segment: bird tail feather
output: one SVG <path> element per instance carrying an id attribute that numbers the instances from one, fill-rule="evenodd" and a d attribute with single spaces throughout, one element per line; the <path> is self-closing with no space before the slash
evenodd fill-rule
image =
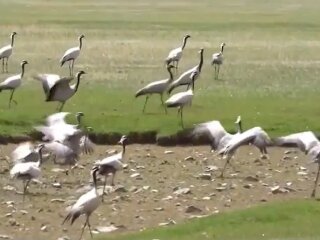
<path id="1" fill-rule="evenodd" d="M 136 98 L 145 94 L 145 90 L 144 89 L 140 89 L 140 90 L 136 92 L 135 96 Z"/>

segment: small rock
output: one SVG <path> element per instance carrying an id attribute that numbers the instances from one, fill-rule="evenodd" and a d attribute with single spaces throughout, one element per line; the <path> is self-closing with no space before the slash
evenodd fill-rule
<path id="1" fill-rule="evenodd" d="M 288 156 L 285 156 L 281 159 L 284 160 L 292 160 L 292 157 Z"/>
<path id="2" fill-rule="evenodd" d="M 187 157 L 183 160 L 188 161 L 194 161 L 196 159 L 194 157 L 190 156 Z"/>
<path id="3" fill-rule="evenodd" d="M 248 176 L 243 180 L 253 182 L 257 182 L 260 180 L 256 177 L 252 176 Z"/>
<path id="4" fill-rule="evenodd" d="M 127 192 L 127 190 L 124 186 L 121 185 L 117 186 L 114 190 L 114 191 L 120 193 L 118 192 L 123 193 Z"/>
<path id="5" fill-rule="evenodd" d="M 211 174 L 209 173 L 202 173 L 198 175 L 198 178 L 205 180 L 211 180 Z"/>
<path id="6" fill-rule="evenodd" d="M 216 190 L 220 192 L 226 190 L 226 187 L 220 186 L 222 187 L 217 187 Z"/>
<path id="7" fill-rule="evenodd" d="M 53 168 L 52 170 L 51 168 L 51 172 L 60 173 L 64 173 L 67 171 L 65 169 L 57 168 Z"/>
<path id="8" fill-rule="evenodd" d="M 172 200 L 173 198 L 173 197 L 169 195 L 170 196 L 168 196 L 164 198 L 161 199 L 165 201 L 168 200 Z"/>
<path id="9" fill-rule="evenodd" d="M 175 192 L 174 190 L 174 194 L 179 195 L 186 194 L 190 194 L 191 192 L 190 188 L 181 188 L 177 189 Z"/>
<path id="10" fill-rule="evenodd" d="M 303 171 L 299 171 L 298 173 L 297 171 L 297 175 L 304 176 L 308 175 L 308 173 Z"/>
<path id="11" fill-rule="evenodd" d="M 6 191 L 15 191 L 16 190 L 13 186 L 7 185 L 3 187 L 3 190 Z"/>
<path id="12" fill-rule="evenodd" d="M 71 240 L 71 238 L 67 236 L 64 236 L 57 239 L 58 240 Z"/>
<path id="13" fill-rule="evenodd" d="M 276 186 L 271 188 L 271 192 L 274 194 L 283 193 L 287 193 L 290 191 L 284 188 L 279 187 L 281 186 Z"/>
<path id="14" fill-rule="evenodd" d="M 199 208 L 192 205 L 190 206 L 188 206 L 185 211 L 187 213 L 199 213 L 203 211 Z"/>
<path id="15" fill-rule="evenodd" d="M 50 201 L 53 203 L 57 202 L 59 203 L 63 203 L 66 201 L 63 199 L 51 199 Z"/>
<path id="16" fill-rule="evenodd" d="M 210 166 L 206 166 L 205 169 L 206 172 L 210 172 L 217 171 L 219 168 L 217 166 L 211 165 Z"/>
<path id="17" fill-rule="evenodd" d="M 135 186 L 132 186 L 129 190 L 129 192 L 135 192 L 139 189 Z"/>
<path id="18" fill-rule="evenodd" d="M 287 150 L 283 153 L 285 154 L 289 154 L 293 152 L 291 150 Z"/>
<path id="19" fill-rule="evenodd" d="M 19 222 L 18 224 L 14 218 L 11 218 L 11 220 L 10 218 L 8 222 L 10 226 L 19 226 Z"/>
<path id="20" fill-rule="evenodd" d="M 166 154 L 173 154 L 174 152 L 175 151 L 167 150 L 163 153 Z"/>
<path id="21" fill-rule="evenodd" d="M 123 164 L 123 169 L 127 169 L 128 168 L 128 164 Z"/>
<path id="22" fill-rule="evenodd" d="M 161 207 L 157 207 L 157 208 L 152 209 L 155 211 L 163 211 L 165 209 Z"/>
<path id="23" fill-rule="evenodd" d="M 135 178 L 140 177 L 140 173 L 132 173 L 134 174 L 130 175 L 131 178 Z"/>
<path id="24" fill-rule="evenodd" d="M 177 224 L 176 223 L 174 220 L 170 219 L 169 220 L 168 222 L 160 223 L 157 225 L 161 226 L 165 226 Z"/>
<path id="25" fill-rule="evenodd" d="M 13 239 L 11 236 L 5 235 L 0 235 L 0 239 Z"/>
<path id="26" fill-rule="evenodd" d="M 56 188 L 61 188 L 61 184 L 57 182 L 56 183 L 52 183 L 52 186 Z"/>
<path id="27" fill-rule="evenodd" d="M 9 213 L 5 214 L 5 217 L 12 217 L 14 215 L 12 213 Z"/>
<path id="28" fill-rule="evenodd" d="M 28 214 L 28 211 L 24 210 L 20 210 L 21 214 L 24 215 Z"/>
<path id="29" fill-rule="evenodd" d="M 149 190 L 150 188 L 150 186 L 143 186 L 143 190 Z"/>
<path id="30" fill-rule="evenodd" d="M 48 231 L 48 227 L 45 225 L 43 225 L 40 229 L 41 231 L 46 232 Z"/>
<path id="31" fill-rule="evenodd" d="M 267 202 L 267 199 L 263 199 L 265 198 L 261 199 L 260 198 L 260 202 Z"/>
<path id="32" fill-rule="evenodd" d="M 243 187 L 247 189 L 251 189 L 253 186 L 253 184 L 245 184 Z"/>
<path id="33" fill-rule="evenodd" d="M 101 233 L 107 233 L 112 232 L 118 230 L 118 227 L 114 226 L 115 225 L 112 225 L 108 226 L 99 226 L 94 229 Z"/>
<path id="34" fill-rule="evenodd" d="M 211 200 L 211 197 L 207 196 L 205 197 L 203 197 L 202 200 Z"/>

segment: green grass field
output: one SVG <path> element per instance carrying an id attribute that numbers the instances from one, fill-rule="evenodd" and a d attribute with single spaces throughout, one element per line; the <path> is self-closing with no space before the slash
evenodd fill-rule
<path id="1" fill-rule="evenodd" d="M 204 218 L 190 221 L 186 223 L 168 227 L 161 227 L 132 234 L 121 234 L 105 237 L 101 237 L 97 239 L 120 240 L 136 240 L 165 239 L 175 240 L 178 239 L 191 240 L 195 239 L 238 240 L 244 239 L 257 240 L 263 239 L 284 240 L 304 240 L 319 239 L 320 230 L 318 226 L 318 220 L 320 212 L 320 207 L 319 202 L 311 200 L 298 200 L 294 201 L 286 201 L 275 203 L 264 204 L 260 206 L 228 213 L 219 214 Z"/>
<path id="2" fill-rule="evenodd" d="M 55 112 L 56 103 L 45 103 L 41 87 L 31 76 L 37 73 L 58 73 L 64 75 L 68 74 L 68 67 L 60 68 L 58 61 L 66 49 L 78 45 L 77 36 L 85 33 L 84 48 L 75 66 L 75 70 L 85 70 L 88 74 L 84 76 L 79 92 L 66 105 L 64 110 L 73 112 L 82 111 L 86 114 L 86 124 L 90 125 L 98 132 L 122 132 L 155 130 L 162 134 L 173 133 L 180 129 L 176 110 L 170 110 L 168 115 L 164 115 L 158 96 L 153 97 L 149 103 L 146 114 L 141 114 L 144 98 L 134 99 L 134 92 L 147 83 L 167 77 L 164 60 L 170 50 L 179 45 L 184 34 L 188 33 L 192 36 L 186 48 L 180 64 L 180 72 L 198 63 L 198 49 L 204 47 L 205 64 L 200 78 L 196 83 L 196 87 L 193 106 L 185 110 L 185 126 L 190 127 L 195 123 L 219 118 L 228 129 L 232 129 L 235 117 L 241 113 L 246 127 L 260 125 L 274 135 L 309 129 L 320 130 L 317 118 L 320 114 L 318 89 L 319 81 L 320 47 L 319 36 L 320 18 L 318 12 L 320 2 L 313 0 L 302 1 L 294 0 L 266 1 L 248 0 L 233 0 L 223 1 L 211 0 L 195 1 L 187 0 L 163 1 L 147 0 L 131 1 L 127 0 L 109 1 L 95 0 L 51 1 L 37 0 L 23 1 L 19 0 L 9 1 L 0 0 L 1 27 L 0 46 L 9 43 L 9 36 L 12 31 L 18 32 L 16 39 L 14 52 L 10 60 L 9 70 L 11 74 L 20 72 L 19 64 L 23 58 L 29 61 L 23 86 L 14 93 L 19 105 L 8 110 L 7 104 L 9 92 L 0 93 L 0 129 L 2 134 L 20 134 L 30 132 L 33 125 L 42 121 L 46 115 Z M 225 55 L 225 62 L 221 70 L 221 80 L 214 80 L 210 60 L 213 52 L 218 52 L 221 41 L 226 42 Z M 0 74 L 1 81 L 6 78 L 8 74 Z"/>

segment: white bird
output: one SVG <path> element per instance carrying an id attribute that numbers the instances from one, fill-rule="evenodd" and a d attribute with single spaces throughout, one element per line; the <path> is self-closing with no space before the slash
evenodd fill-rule
<path id="1" fill-rule="evenodd" d="M 25 70 L 25 65 L 29 63 L 25 60 L 24 59 L 21 63 L 22 70 L 20 74 L 9 77 L 6 79 L 1 83 L 0 84 L 0 92 L 4 90 L 10 90 L 11 92 L 10 98 L 9 101 L 9 109 L 11 105 L 11 101 L 14 101 L 17 105 L 17 102 L 11 98 L 13 98 L 13 95 L 16 89 L 21 85 Z"/>
<path id="2" fill-rule="evenodd" d="M 219 79 L 218 78 L 220 67 L 220 65 L 224 64 L 223 63 L 223 51 L 226 44 L 224 43 L 221 44 L 221 48 L 220 52 L 216 53 L 215 52 L 212 56 L 212 60 L 211 64 L 214 66 L 215 70 L 215 79 Z"/>
<path id="3" fill-rule="evenodd" d="M 183 51 L 186 45 L 188 38 L 192 37 L 188 34 L 184 36 L 183 41 L 181 46 L 170 51 L 165 61 L 168 66 L 171 62 L 174 65 L 175 62 L 176 64 L 175 66 L 177 70 L 178 68 L 178 64 L 182 56 Z"/>
<path id="4" fill-rule="evenodd" d="M 184 127 L 183 120 L 183 108 L 187 105 L 191 105 L 192 99 L 193 99 L 194 83 L 196 77 L 198 73 L 199 72 L 193 72 L 190 77 L 192 81 L 192 88 L 186 91 L 177 93 L 171 96 L 165 103 L 166 107 L 171 108 L 178 108 L 178 115 L 180 112 L 180 120 L 182 128 Z"/>
<path id="5" fill-rule="evenodd" d="M 81 35 L 80 35 L 78 39 L 79 39 L 79 46 L 71 48 L 66 51 L 61 59 L 60 58 L 61 67 L 63 66 L 65 62 L 69 62 L 69 66 L 70 76 L 74 75 L 73 74 L 74 63 L 76 59 L 79 55 L 82 47 L 82 40 L 85 36 L 83 34 Z"/>
<path id="6" fill-rule="evenodd" d="M 50 90 L 55 84 L 56 82 L 60 81 L 63 77 L 60 76 L 56 74 L 36 74 L 38 75 L 34 76 L 34 79 L 41 81 L 44 93 L 45 93 L 45 96 L 47 96 Z M 71 81 L 74 78 L 72 77 L 64 77 Z"/>
<path id="7" fill-rule="evenodd" d="M 238 116 L 236 121 L 235 122 L 237 129 L 237 133 L 235 134 L 228 133 L 219 121 L 215 120 L 198 124 L 195 127 L 192 132 L 193 137 L 194 136 L 207 136 L 210 141 L 211 149 L 215 151 L 218 151 L 227 145 L 233 137 L 237 135 L 242 133 L 242 125 L 241 116 Z"/>
<path id="8" fill-rule="evenodd" d="M 302 132 L 291 134 L 287 136 L 280 137 L 273 139 L 274 145 L 279 146 L 293 147 L 297 147 L 303 152 L 308 155 L 311 161 L 318 164 L 318 170 L 316 178 L 314 183 L 314 187 L 312 192 L 311 197 L 315 197 L 317 187 L 320 173 L 320 143 L 318 139 L 313 132 L 309 131 L 305 131 L 307 132 Z"/>
<path id="9" fill-rule="evenodd" d="M 11 44 L 5 46 L 1 48 L 0 49 L 0 61 L 2 58 L 2 70 L 4 73 L 5 58 L 6 60 L 6 72 L 8 72 L 8 60 L 9 58 L 12 54 L 14 43 L 14 38 L 17 34 L 16 32 L 12 32 L 11 37 Z"/>
<path id="10" fill-rule="evenodd" d="M 113 174 L 112 175 L 111 185 L 114 186 L 114 179 L 117 171 L 123 169 L 123 165 L 122 161 L 124 160 L 124 156 L 126 151 L 127 139 L 128 141 L 127 136 L 123 135 L 118 143 L 122 145 L 123 148 L 121 152 L 111 156 L 105 158 L 101 160 L 96 161 L 93 168 L 92 167 L 92 172 L 94 181 L 94 185 L 97 186 L 96 177 L 97 174 L 101 175 L 105 177 L 103 192 L 105 191 L 106 183 L 107 178 L 109 174 Z"/>
<path id="11" fill-rule="evenodd" d="M 169 78 L 162 80 L 157 81 L 150 83 L 146 86 L 136 92 L 135 97 L 146 95 L 146 98 L 145 103 L 143 108 L 143 112 L 144 112 L 149 98 L 152 94 L 159 94 L 161 99 L 162 106 L 164 107 L 166 114 L 167 112 L 167 111 L 164 105 L 163 99 L 163 95 L 169 85 L 173 80 L 173 75 L 171 69 L 175 67 L 172 65 L 167 65 L 167 69 L 169 73 Z"/>
<path id="12" fill-rule="evenodd" d="M 67 137 L 71 136 L 77 132 L 81 124 L 81 118 L 85 115 L 81 112 L 77 112 L 75 116 L 76 116 L 77 124 L 75 125 L 66 123 L 65 119 L 67 115 L 71 114 L 68 112 L 58 112 L 60 113 L 55 113 L 51 115 L 46 118 L 46 126 L 40 125 L 42 126 L 35 126 L 34 128 L 38 131 L 42 133 L 44 135 L 43 140 L 56 141 L 63 142 Z"/>
<path id="13" fill-rule="evenodd" d="M 57 101 L 61 103 L 61 105 L 59 109 L 59 111 L 63 111 L 62 110 L 66 101 L 69 99 L 77 92 L 80 82 L 81 75 L 85 74 L 85 72 L 83 71 L 79 71 L 76 75 L 77 80 L 75 84 L 70 85 L 71 78 L 62 78 L 53 85 L 50 89 L 47 95 L 46 102 L 53 101 Z"/>
<path id="14" fill-rule="evenodd" d="M 230 160 L 240 146 L 245 145 L 251 144 L 255 146 L 259 149 L 261 153 L 263 158 L 267 157 L 267 151 L 266 147 L 271 145 L 272 143 L 271 139 L 270 138 L 266 132 L 260 127 L 254 127 L 252 128 L 247 130 L 240 134 L 236 134 L 223 148 L 219 150 L 218 154 L 224 156 L 224 158 L 227 158 L 225 165 L 221 173 L 221 177 L 223 177 L 224 172 L 227 166 L 230 162 Z"/>
<path id="15" fill-rule="evenodd" d="M 82 153 L 87 154 L 92 154 L 94 152 L 95 144 L 91 141 L 89 137 L 89 133 L 92 132 L 92 127 L 86 127 L 85 135 L 81 137 L 80 142 L 80 148 Z"/>
<path id="16" fill-rule="evenodd" d="M 41 166 L 42 160 L 42 150 L 44 146 L 43 144 L 39 144 L 37 149 L 38 155 L 38 161 L 36 162 L 23 162 L 15 164 L 11 170 L 10 169 L 10 174 L 11 178 L 16 178 L 21 180 L 24 182 L 23 195 L 25 196 L 26 191 L 29 184 L 31 180 L 39 177 L 41 173 L 40 164 Z"/>
<path id="17" fill-rule="evenodd" d="M 188 85 L 188 88 L 192 83 L 191 79 L 191 75 L 193 72 L 197 72 L 199 73 L 195 76 L 195 80 L 198 78 L 201 72 L 203 64 L 203 54 L 204 50 L 203 48 L 198 52 L 200 55 L 200 57 L 199 64 L 192 68 L 186 71 L 179 76 L 179 78 L 174 81 L 169 85 L 168 91 L 169 95 L 175 88 L 179 86 Z"/>
<path id="18" fill-rule="evenodd" d="M 77 201 L 68 211 L 68 213 L 64 220 L 62 224 L 66 222 L 70 221 L 72 225 L 76 219 L 78 219 L 81 215 L 85 215 L 86 216 L 86 220 L 84 225 L 83 225 L 81 234 L 79 239 L 81 239 L 84 231 L 85 227 L 88 226 L 90 233 L 91 237 L 93 237 L 92 235 L 91 226 L 89 220 L 90 217 L 93 212 L 97 209 L 101 202 L 101 201 L 100 197 L 103 196 L 103 192 L 100 188 L 98 189 L 94 188 L 89 191 L 81 196 L 80 197 Z"/>
<path id="19" fill-rule="evenodd" d="M 34 162 L 38 160 L 39 158 L 38 148 L 34 148 L 36 147 L 30 142 L 23 142 L 17 146 L 11 154 L 11 158 L 15 165 L 16 164 L 20 162 Z"/>

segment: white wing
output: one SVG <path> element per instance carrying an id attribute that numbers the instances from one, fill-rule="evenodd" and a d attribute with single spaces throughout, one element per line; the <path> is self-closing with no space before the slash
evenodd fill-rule
<path id="1" fill-rule="evenodd" d="M 183 48 L 180 47 L 176 48 L 170 51 L 166 59 L 166 61 L 179 61 L 181 59 L 182 55 L 182 49 Z"/>
<path id="2" fill-rule="evenodd" d="M 172 106 L 172 107 L 180 105 L 184 105 L 188 103 L 192 100 L 193 94 L 193 92 L 190 88 L 190 90 L 183 92 L 177 93 L 173 95 L 167 100 L 166 100 L 165 104 L 168 106 Z"/>
<path id="3" fill-rule="evenodd" d="M 275 145 L 280 146 L 290 146 L 297 147 L 301 150 L 304 151 L 308 151 L 319 142 L 319 141 L 313 132 L 309 131 L 305 131 L 307 132 L 303 132 L 291 134 L 289 135 L 276 138 L 274 140 Z"/>
<path id="4" fill-rule="evenodd" d="M 122 152 L 120 152 L 120 153 L 113 155 L 104 159 L 100 161 L 95 162 L 95 165 L 102 166 L 106 165 L 111 166 L 112 166 L 116 169 L 119 170 L 123 168 L 123 165 L 121 161 L 122 159 Z"/>
<path id="5" fill-rule="evenodd" d="M 224 148 L 219 151 L 220 154 L 225 154 L 234 152 L 238 147 L 251 143 L 257 147 L 260 148 L 268 145 L 272 143 L 267 133 L 260 127 L 254 127 L 240 134 L 236 134 L 229 142 Z"/>
<path id="6" fill-rule="evenodd" d="M 0 49 L 0 59 L 4 57 L 9 57 L 12 53 L 12 48 L 11 44 L 6 46 L 5 46 Z"/>
<path id="7" fill-rule="evenodd" d="M 60 63 L 62 63 L 62 64 L 67 61 L 73 59 L 77 58 L 79 56 L 80 52 L 80 48 L 78 47 L 74 47 L 69 49 L 64 53 L 64 54 L 62 58 L 60 59 Z"/>
<path id="8" fill-rule="evenodd" d="M 17 148 L 11 153 L 11 157 L 14 162 L 18 161 L 16 160 L 21 160 L 25 158 L 34 151 L 34 147 L 32 143 L 30 142 L 27 142 L 19 144 Z"/>
<path id="9" fill-rule="evenodd" d="M 186 71 L 179 76 L 179 78 L 172 82 L 169 86 L 169 92 L 170 92 L 176 87 L 180 85 L 184 85 L 191 84 L 192 82 L 191 78 L 190 78 L 192 73 L 197 70 L 198 66 L 198 65 Z"/>
<path id="10" fill-rule="evenodd" d="M 19 87 L 21 83 L 21 75 L 19 74 L 20 75 L 16 75 L 9 77 L 6 79 L 1 83 L 0 84 L 0 89 L 10 89 Z"/>
<path id="11" fill-rule="evenodd" d="M 46 120 L 47 125 L 52 126 L 50 125 L 61 124 L 66 124 L 65 120 L 66 116 L 70 114 L 70 112 L 58 112 L 60 113 L 55 113 L 47 117 Z"/>
<path id="12" fill-rule="evenodd" d="M 39 74 L 33 77 L 36 79 L 42 82 L 43 89 L 46 95 L 50 90 L 62 77 L 56 74 Z"/>
<path id="13" fill-rule="evenodd" d="M 17 177 L 20 175 L 31 175 L 33 179 L 34 178 L 37 178 L 41 173 L 41 171 L 38 165 L 38 163 L 34 162 L 28 162 L 24 163 L 16 163 L 10 171 L 10 175 L 12 178 Z"/>
<path id="14" fill-rule="evenodd" d="M 224 128 L 219 121 L 214 120 L 209 122 L 201 123 L 195 126 L 195 127 L 193 130 L 193 134 L 196 135 L 204 135 L 208 136 L 212 143 L 212 146 L 214 150 L 218 149 L 219 145 L 221 139 L 228 136 L 232 137 L 234 135 L 229 134 Z"/>

